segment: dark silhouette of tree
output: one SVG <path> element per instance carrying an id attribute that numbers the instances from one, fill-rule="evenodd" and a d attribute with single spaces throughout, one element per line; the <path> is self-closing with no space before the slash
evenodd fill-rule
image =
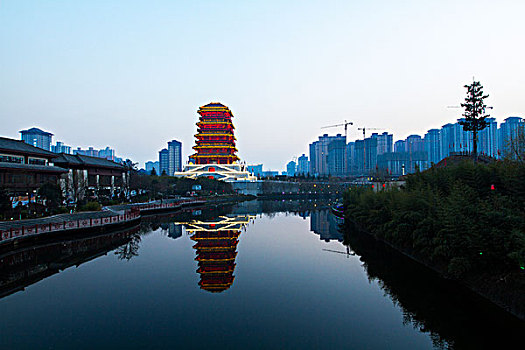
<path id="1" fill-rule="evenodd" d="M 485 114 L 487 106 L 484 104 L 484 100 L 490 95 L 484 95 L 482 86 L 479 81 L 473 81 L 472 85 L 466 85 L 463 87 L 467 88 L 467 97 L 465 98 L 465 102 L 460 105 L 465 109 L 464 120 L 458 123 L 463 126 L 463 130 L 468 131 L 472 131 L 473 135 L 473 156 L 476 157 L 477 153 L 478 132 L 484 129 L 487 125 L 486 119 L 489 115 Z"/>
<path id="2" fill-rule="evenodd" d="M 38 190 L 38 196 L 42 197 L 46 199 L 46 206 L 51 209 L 55 209 L 59 207 L 63 200 L 62 192 L 59 186 L 55 184 L 49 183 L 44 183 Z"/>
<path id="3" fill-rule="evenodd" d="M 0 188 L 0 217 L 4 217 L 5 218 L 7 217 L 7 213 L 12 210 L 12 206 L 10 198 L 7 191 L 3 188 Z"/>
<path id="4" fill-rule="evenodd" d="M 151 176 L 157 176 L 157 173 L 155 168 L 152 168 L 151 172 L 150 173 Z"/>

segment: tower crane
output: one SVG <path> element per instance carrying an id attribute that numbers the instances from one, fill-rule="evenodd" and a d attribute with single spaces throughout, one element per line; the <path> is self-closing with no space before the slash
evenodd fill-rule
<path id="1" fill-rule="evenodd" d="M 345 120 L 343 124 L 339 124 L 335 125 L 327 126 L 320 128 L 322 129 L 335 127 L 339 127 L 344 126 L 345 134 L 345 142 L 347 139 L 347 131 L 348 125 L 353 125 L 353 122 L 348 122 Z"/>
<path id="2" fill-rule="evenodd" d="M 363 162 L 364 168 L 363 166 L 363 171 L 366 172 L 366 147 L 365 142 L 366 134 L 366 130 L 382 130 L 384 129 L 377 128 L 373 128 L 361 127 L 363 128 L 358 128 L 358 130 L 362 130 L 363 132 Z"/>
<path id="3" fill-rule="evenodd" d="M 373 130 L 380 131 L 378 130 L 383 130 L 385 129 L 375 128 L 368 128 L 364 127 L 362 128 L 358 128 L 358 130 L 362 130 L 363 132 L 363 139 L 364 141 L 365 137 L 366 130 Z"/>
<path id="4" fill-rule="evenodd" d="M 347 133 L 348 125 L 353 125 L 353 122 L 349 122 L 346 120 L 345 119 L 343 124 L 340 124 L 322 127 L 321 129 L 344 126 L 345 134 L 345 139 L 344 158 L 345 156 L 344 163 L 345 173 L 348 174 L 348 166 L 347 149 L 346 144 L 347 146 Z"/>

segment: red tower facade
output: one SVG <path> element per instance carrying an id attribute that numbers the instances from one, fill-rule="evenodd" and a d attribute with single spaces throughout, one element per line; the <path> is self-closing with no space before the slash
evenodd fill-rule
<path id="1" fill-rule="evenodd" d="M 190 161 L 194 164 L 231 164 L 240 159 L 236 155 L 237 150 L 235 146 L 234 127 L 232 121 L 233 116 L 229 108 L 220 103 L 213 102 L 199 108 L 198 113 L 200 116 L 197 124 L 196 145 L 192 148 L 197 152 L 190 156 Z"/>

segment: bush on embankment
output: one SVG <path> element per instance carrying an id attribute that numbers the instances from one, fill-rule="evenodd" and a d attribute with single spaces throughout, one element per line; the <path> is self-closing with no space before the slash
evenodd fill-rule
<path id="1" fill-rule="evenodd" d="M 485 165 L 466 162 L 460 164 L 439 169 L 433 168 L 427 171 L 409 176 L 403 189 L 375 193 L 368 189 L 349 189 L 344 196 L 346 218 L 357 223 L 360 228 L 389 243 L 395 247 L 429 264 L 451 277 L 459 278 L 471 273 L 494 273 L 522 271 L 525 265 L 525 164 L 501 162 Z"/>

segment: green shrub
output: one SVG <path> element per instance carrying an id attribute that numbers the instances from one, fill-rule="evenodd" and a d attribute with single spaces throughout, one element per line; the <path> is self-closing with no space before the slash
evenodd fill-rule
<path id="1" fill-rule="evenodd" d="M 97 202 L 95 202 L 91 201 L 84 205 L 79 208 L 78 211 L 100 211 L 101 209 L 101 205 Z"/>

